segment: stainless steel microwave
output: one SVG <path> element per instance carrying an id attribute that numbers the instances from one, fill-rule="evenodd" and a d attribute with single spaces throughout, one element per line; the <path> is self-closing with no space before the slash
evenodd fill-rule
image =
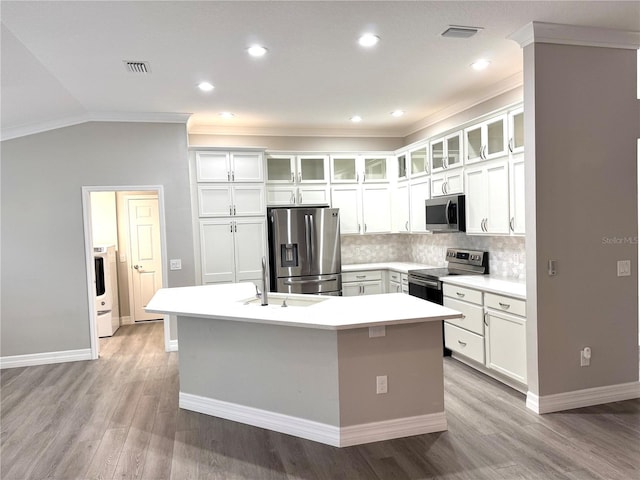
<path id="1" fill-rule="evenodd" d="M 426 200 L 425 205 L 426 230 L 440 233 L 445 232 L 462 232 L 466 231 L 465 214 L 465 195 L 453 195 L 451 196 L 444 196 Z"/>

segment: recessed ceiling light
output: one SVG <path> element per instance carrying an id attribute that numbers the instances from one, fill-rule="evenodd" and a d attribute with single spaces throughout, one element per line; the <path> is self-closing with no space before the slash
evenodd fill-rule
<path id="1" fill-rule="evenodd" d="M 351 117 L 350 120 L 355 123 L 358 123 L 362 121 L 362 117 L 358 115 L 355 115 Z"/>
<path id="2" fill-rule="evenodd" d="M 263 46 L 259 45 L 253 45 L 247 49 L 247 51 L 251 56 L 256 57 L 261 57 L 265 55 L 267 51 L 267 48 Z"/>
<path id="3" fill-rule="evenodd" d="M 491 63 L 487 60 L 483 59 L 480 59 L 471 64 L 471 66 L 474 70 L 478 70 L 478 71 L 486 69 L 490 64 Z"/>
<path id="4" fill-rule="evenodd" d="M 393 110 L 395 111 L 391 112 L 391 115 L 395 117 L 400 117 L 406 113 L 402 110 Z"/>
<path id="5" fill-rule="evenodd" d="M 358 42 L 361 46 L 366 47 L 371 47 L 375 45 L 379 42 L 380 38 L 380 37 L 371 33 L 366 33 L 359 37 Z"/>
<path id="6" fill-rule="evenodd" d="M 211 91 L 215 88 L 214 87 L 211 83 L 207 82 L 201 82 L 198 86 L 199 89 L 206 92 Z"/>
<path id="7" fill-rule="evenodd" d="M 219 116 L 225 119 L 229 119 L 234 117 L 235 115 L 231 112 L 221 112 L 220 111 Z"/>

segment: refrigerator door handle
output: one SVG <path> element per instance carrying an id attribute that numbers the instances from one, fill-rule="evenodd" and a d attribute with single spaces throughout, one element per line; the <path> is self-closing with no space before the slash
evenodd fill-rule
<path id="1" fill-rule="evenodd" d="M 312 265 L 315 260 L 315 245 L 316 241 L 314 223 L 314 218 L 313 214 L 309 214 L 309 243 L 310 249 L 309 251 L 310 257 L 309 259 Z"/>
<path id="2" fill-rule="evenodd" d="M 313 263 L 312 254 L 312 248 L 311 244 L 312 240 L 311 238 L 310 215 L 305 214 L 305 239 L 307 259 L 308 259 L 310 264 Z"/>
<path id="3" fill-rule="evenodd" d="M 288 279 L 283 282 L 285 285 L 306 284 L 310 284 L 328 282 L 332 282 L 337 281 L 337 277 L 333 277 L 320 279 L 316 279 L 298 280 Z"/>

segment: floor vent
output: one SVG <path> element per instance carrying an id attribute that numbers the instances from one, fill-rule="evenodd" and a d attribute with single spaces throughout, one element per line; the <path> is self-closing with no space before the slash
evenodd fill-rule
<path id="1" fill-rule="evenodd" d="M 147 74 L 151 72 L 149 62 L 143 61 L 125 61 L 124 62 L 126 70 L 131 73 L 143 74 Z"/>
<path id="2" fill-rule="evenodd" d="M 479 31 L 482 30 L 482 27 L 456 26 L 451 25 L 440 35 L 444 37 L 455 38 L 468 38 L 474 35 Z"/>

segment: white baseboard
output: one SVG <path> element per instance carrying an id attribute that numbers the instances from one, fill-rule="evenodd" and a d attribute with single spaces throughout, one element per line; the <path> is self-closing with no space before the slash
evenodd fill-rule
<path id="1" fill-rule="evenodd" d="M 337 447 L 342 447 L 409 436 L 442 431 L 448 429 L 444 411 L 426 415 L 404 418 L 351 426 L 341 428 L 336 426 L 273 412 L 180 392 L 179 397 L 179 404 L 180 408 L 210 415 L 303 438 Z"/>
<path id="2" fill-rule="evenodd" d="M 176 339 L 174 340 L 169 340 L 168 345 L 168 352 L 177 351 L 178 351 L 178 340 Z"/>
<path id="3" fill-rule="evenodd" d="M 121 325 L 130 325 L 134 324 L 134 322 L 131 316 L 122 316 L 121 319 Z"/>
<path id="4" fill-rule="evenodd" d="M 607 386 L 597 387 L 549 395 L 539 396 L 531 392 L 527 392 L 527 399 L 526 404 L 527 408 L 539 414 L 549 413 L 554 412 L 626 400 L 640 398 L 640 382 L 632 382 L 628 383 Z"/>
<path id="5" fill-rule="evenodd" d="M 0 369 L 21 367 L 51 364 L 78 361 L 91 360 L 91 348 L 86 349 L 72 350 L 65 351 L 51 352 L 0 357 Z"/>

